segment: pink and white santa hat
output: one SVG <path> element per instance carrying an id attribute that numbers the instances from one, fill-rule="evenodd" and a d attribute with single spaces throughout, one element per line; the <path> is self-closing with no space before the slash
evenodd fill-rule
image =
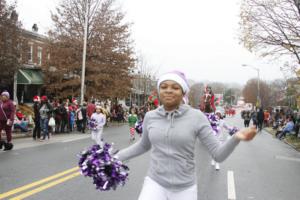
<path id="1" fill-rule="evenodd" d="M 158 91 L 159 91 L 159 87 L 161 83 L 167 80 L 175 81 L 176 82 L 180 85 L 182 89 L 184 94 L 187 94 L 189 91 L 189 86 L 186 78 L 184 73 L 179 71 L 172 71 L 167 73 L 166 73 L 161 76 L 158 81 L 157 86 Z"/>

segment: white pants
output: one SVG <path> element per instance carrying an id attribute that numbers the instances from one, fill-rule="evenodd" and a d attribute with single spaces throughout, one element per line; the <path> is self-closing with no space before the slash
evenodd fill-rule
<path id="1" fill-rule="evenodd" d="M 91 135 L 92 139 L 95 140 L 96 143 L 102 147 L 103 147 L 103 143 L 102 138 L 103 128 L 97 130 L 93 130 L 91 133 Z"/>
<path id="2" fill-rule="evenodd" d="M 197 186 L 196 184 L 185 190 L 177 192 L 171 191 L 163 187 L 156 182 L 154 180 L 147 176 L 144 181 L 143 187 L 139 197 L 138 200 L 197 200 Z"/>

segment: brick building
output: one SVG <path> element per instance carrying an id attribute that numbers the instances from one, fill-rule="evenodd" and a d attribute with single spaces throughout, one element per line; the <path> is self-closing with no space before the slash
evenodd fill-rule
<path id="1" fill-rule="evenodd" d="M 43 79 L 43 75 L 42 70 L 50 59 L 50 55 L 48 47 L 48 38 L 38 33 L 37 30 L 38 30 L 36 25 L 34 25 L 32 31 L 22 30 L 22 44 L 24 50 L 20 54 L 20 61 L 21 65 L 19 69 L 14 78 L 14 101 L 24 103 L 32 102 L 32 97 L 36 95 L 41 95 L 42 93 Z"/>

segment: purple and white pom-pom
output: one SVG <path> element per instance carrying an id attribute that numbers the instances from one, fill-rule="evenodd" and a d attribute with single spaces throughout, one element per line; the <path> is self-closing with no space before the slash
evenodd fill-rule
<path id="1" fill-rule="evenodd" d="M 235 133 L 239 131 L 240 130 L 236 127 L 233 127 L 229 129 L 229 135 L 231 136 L 235 134 Z"/>
<path id="2" fill-rule="evenodd" d="M 141 120 L 139 121 L 135 124 L 135 129 L 138 134 L 142 134 L 143 130 L 142 124 L 143 126 L 143 121 Z"/>
<path id="3" fill-rule="evenodd" d="M 96 189 L 103 191 L 107 191 L 112 189 L 115 190 L 119 186 L 123 186 L 128 178 L 129 172 L 129 168 L 125 165 L 119 160 L 113 156 L 112 151 L 113 149 L 111 144 L 105 143 L 102 149 L 99 145 L 93 145 L 87 150 L 81 152 L 79 156 L 80 158 L 78 164 L 82 175 L 91 177 L 93 178 L 93 182 L 96 186 Z"/>
<path id="4" fill-rule="evenodd" d="M 91 118 L 88 122 L 88 128 L 91 130 L 97 130 L 98 124 L 96 120 L 92 118 L 92 120 Z"/>
<path id="5" fill-rule="evenodd" d="M 220 133 L 219 120 L 217 116 L 213 113 L 205 113 L 206 116 L 209 121 L 215 135 L 218 135 Z"/>

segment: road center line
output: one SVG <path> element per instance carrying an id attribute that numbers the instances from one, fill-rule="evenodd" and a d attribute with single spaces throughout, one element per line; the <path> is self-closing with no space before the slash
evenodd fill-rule
<path id="1" fill-rule="evenodd" d="M 228 200 L 236 200 L 235 186 L 234 179 L 234 175 L 233 171 L 229 171 L 227 172 L 227 176 L 228 192 Z"/>
<path id="2" fill-rule="evenodd" d="M 76 172 L 69 175 L 54 181 L 44 185 L 37 188 L 24 193 L 20 195 L 10 199 L 11 200 L 21 200 L 27 197 L 32 196 L 32 195 L 42 191 L 59 184 L 68 180 L 76 177 L 80 175 L 82 173 L 78 172 Z"/>
<path id="3" fill-rule="evenodd" d="M 79 169 L 78 167 L 74 167 L 74 168 L 69 169 L 54 175 L 48 177 L 38 181 L 22 186 L 18 188 L 14 189 L 2 194 L 0 194 L 0 200 L 15 194 L 31 188 L 42 184 L 44 183 L 60 177 L 70 173 L 73 172 L 78 171 Z"/>
<path id="4" fill-rule="evenodd" d="M 275 156 L 276 159 L 286 160 L 291 161 L 300 162 L 300 158 L 296 158 L 283 156 Z"/>

